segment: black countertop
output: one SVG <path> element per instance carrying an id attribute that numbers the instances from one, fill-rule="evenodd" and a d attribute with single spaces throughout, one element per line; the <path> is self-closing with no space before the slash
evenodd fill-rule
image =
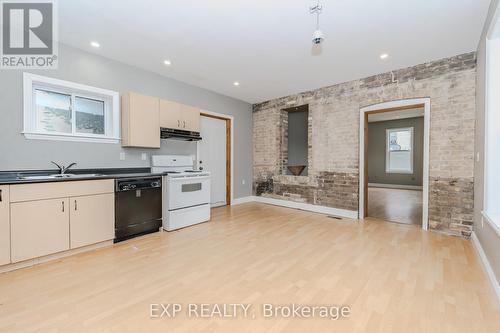
<path id="1" fill-rule="evenodd" d="M 28 176 L 42 176 L 58 174 L 60 170 L 30 170 L 8 171 L 0 171 L 0 185 L 10 185 L 30 183 L 60 182 L 67 181 L 93 180 L 106 179 L 136 178 L 139 177 L 158 177 L 163 174 L 152 173 L 150 168 L 107 168 L 105 169 L 71 169 L 67 171 L 68 174 L 81 175 L 93 175 L 91 176 L 56 178 L 28 179 L 22 178 Z"/>

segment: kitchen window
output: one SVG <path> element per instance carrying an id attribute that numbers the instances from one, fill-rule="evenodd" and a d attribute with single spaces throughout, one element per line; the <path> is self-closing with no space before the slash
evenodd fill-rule
<path id="1" fill-rule="evenodd" d="M 409 128 L 389 129 L 386 130 L 386 173 L 402 173 L 409 174 L 413 173 L 413 141 L 414 127 L 407 127 Z"/>
<path id="2" fill-rule="evenodd" d="M 120 122 L 119 115 L 119 93 L 112 91 L 46 77 L 24 73 L 24 134 L 27 139 L 34 139 L 112 143 L 119 143 L 119 126 Z"/>

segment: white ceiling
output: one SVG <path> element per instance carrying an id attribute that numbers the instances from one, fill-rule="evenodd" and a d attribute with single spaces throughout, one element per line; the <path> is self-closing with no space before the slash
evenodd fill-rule
<path id="1" fill-rule="evenodd" d="M 315 28 L 315 18 L 308 11 L 309 0 L 163 0 L 73 0 L 59 2 L 60 38 L 63 43 L 201 87 L 253 103 L 368 76 L 429 61 L 476 50 L 490 0 L 324 0 L 320 26 L 326 36 L 321 55 L 312 55 L 311 36 Z M 89 44 L 91 40 L 99 41 L 101 47 L 95 50 Z M 378 57 L 382 53 L 389 53 L 389 58 L 383 61 Z M 162 63 L 167 58 L 173 63 L 169 68 Z M 239 81 L 241 86 L 233 87 L 233 81 Z"/>
<path id="2" fill-rule="evenodd" d="M 424 108 L 417 108 L 415 109 L 411 109 L 394 111 L 371 114 L 368 115 L 368 122 L 376 122 L 392 120 L 419 117 L 424 117 Z"/>

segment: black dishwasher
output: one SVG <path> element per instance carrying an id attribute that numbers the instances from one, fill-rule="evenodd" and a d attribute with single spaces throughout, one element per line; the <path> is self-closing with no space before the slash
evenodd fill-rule
<path id="1" fill-rule="evenodd" d="M 162 177 L 142 177 L 140 178 L 134 178 L 116 179 L 115 184 L 115 243 L 131 238 L 153 232 L 157 232 L 162 225 Z"/>

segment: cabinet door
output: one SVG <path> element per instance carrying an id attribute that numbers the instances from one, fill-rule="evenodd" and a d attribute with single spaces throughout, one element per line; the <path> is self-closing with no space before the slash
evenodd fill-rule
<path id="1" fill-rule="evenodd" d="M 55 253 L 69 249 L 69 201 L 67 197 L 62 199 L 56 199 L 20 202 L 11 204 L 11 248 L 12 262 L 17 262 L 29 259 L 43 256 Z"/>
<path id="2" fill-rule="evenodd" d="M 200 111 L 198 108 L 190 106 L 184 105 L 183 104 L 181 108 L 182 120 L 181 118 L 182 123 L 181 126 L 183 130 L 198 132 L 200 132 Z"/>
<path id="3" fill-rule="evenodd" d="M 160 127 L 164 128 L 177 129 L 181 128 L 181 104 L 175 102 L 164 100 L 160 100 Z"/>
<path id="4" fill-rule="evenodd" d="M 123 145 L 129 147 L 160 148 L 160 142 L 159 109 L 159 100 L 160 99 L 131 92 L 125 94 L 122 99 L 122 125 Z"/>
<path id="5" fill-rule="evenodd" d="M 114 238 L 114 194 L 105 194 L 70 198 L 70 245 L 72 249 L 105 241 L 110 240 Z"/>
<path id="6" fill-rule="evenodd" d="M 7 264 L 11 262 L 10 253 L 10 223 L 9 200 L 9 186 L 0 186 L 0 265 Z"/>

